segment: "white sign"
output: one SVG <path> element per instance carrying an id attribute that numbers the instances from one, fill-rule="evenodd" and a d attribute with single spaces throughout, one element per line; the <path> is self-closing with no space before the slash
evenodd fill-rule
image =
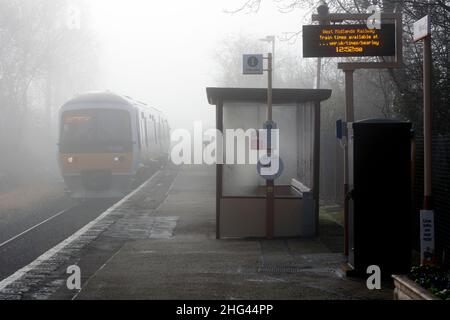
<path id="1" fill-rule="evenodd" d="M 263 74 L 263 55 L 261 54 L 247 54 L 243 55 L 243 74 Z"/>
<path id="2" fill-rule="evenodd" d="M 434 212 L 430 210 L 421 210 L 420 213 L 420 229 L 421 251 L 421 260 L 422 264 L 427 264 L 434 263 L 435 257 L 435 242 L 434 237 L 435 239 L 434 230 Z"/>
<path id="3" fill-rule="evenodd" d="M 429 16 L 428 15 L 414 23 L 413 30 L 414 28 L 414 41 L 418 41 L 430 35 L 431 33 L 431 25 Z"/>

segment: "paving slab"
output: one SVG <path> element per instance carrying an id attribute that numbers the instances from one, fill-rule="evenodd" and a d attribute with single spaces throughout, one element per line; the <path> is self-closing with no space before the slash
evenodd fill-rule
<path id="1" fill-rule="evenodd" d="M 82 290 L 74 294 L 63 287 L 50 298 L 101 299 L 392 299 L 392 290 L 388 286 L 382 290 L 371 291 L 366 288 L 364 280 L 345 278 L 340 270 L 344 256 L 327 243 L 330 239 L 283 239 L 271 240 L 251 239 L 215 240 L 215 168 L 204 166 L 186 166 L 182 168 L 166 168 L 159 182 L 144 189 L 118 209 L 122 213 L 121 217 L 81 252 L 77 260 L 82 269 L 86 266 L 89 270 L 84 274 Z M 339 237 L 332 225 L 331 240 Z"/>

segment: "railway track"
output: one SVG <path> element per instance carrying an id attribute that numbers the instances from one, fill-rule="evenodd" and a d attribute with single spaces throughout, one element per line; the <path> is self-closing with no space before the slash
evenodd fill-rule
<path id="1" fill-rule="evenodd" d="M 4 237 L 0 237 L 0 281 L 6 278 L 18 270 L 27 265 L 41 255 L 73 234 L 96 218 L 121 199 L 89 199 L 75 204 L 69 200 L 62 209 L 53 208 L 51 213 L 47 210 L 36 210 L 33 214 L 33 222 L 30 226 L 27 221 L 23 222 L 24 218 L 13 220 L 3 224 L 0 219 L 0 236 L 2 232 Z M 157 167 L 147 172 L 140 182 L 143 183 L 160 170 Z"/>
<path id="2" fill-rule="evenodd" d="M 28 264 L 45 252 L 59 243 L 96 218 L 115 203 L 118 199 L 102 199 L 100 200 L 89 200 L 69 207 L 53 214 L 49 217 L 20 232 L 4 241 L 0 245 L 0 281 L 9 276 L 19 269 Z"/>

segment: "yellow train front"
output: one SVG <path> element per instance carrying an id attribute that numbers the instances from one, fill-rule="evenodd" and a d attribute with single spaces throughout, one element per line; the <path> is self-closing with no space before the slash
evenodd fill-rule
<path id="1" fill-rule="evenodd" d="M 167 160 L 169 156 L 170 136 L 170 129 L 167 120 L 160 111 L 128 97 L 107 92 L 81 94 L 61 106 L 59 118 L 60 122 L 59 161 L 61 172 L 69 192 L 73 198 L 111 198 L 122 197 L 131 191 L 136 181 L 143 172 L 155 165 Z"/>

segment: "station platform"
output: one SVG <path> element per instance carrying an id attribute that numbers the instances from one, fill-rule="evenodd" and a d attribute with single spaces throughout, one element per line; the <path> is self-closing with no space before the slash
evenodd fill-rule
<path id="1" fill-rule="evenodd" d="M 391 288 L 369 291 L 364 281 L 345 278 L 340 269 L 344 257 L 320 239 L 284 239 L 272 240 L 250 239 L 216 240 L 215 235 L 215 167 L 201 166 L 189 166 L 179 167 L 169 166 L 160 171 L 136 191 L 117 204 L 52 254 L 25 272 L 7 287 L 9 298 L 15 294 L 17 298 L 34 299 L 234 299 L 392 299 Z M 69 290 L 66 285 L 67 267 L 74 264 L 80 267 L 82 280 L 82 290 Z"/>

